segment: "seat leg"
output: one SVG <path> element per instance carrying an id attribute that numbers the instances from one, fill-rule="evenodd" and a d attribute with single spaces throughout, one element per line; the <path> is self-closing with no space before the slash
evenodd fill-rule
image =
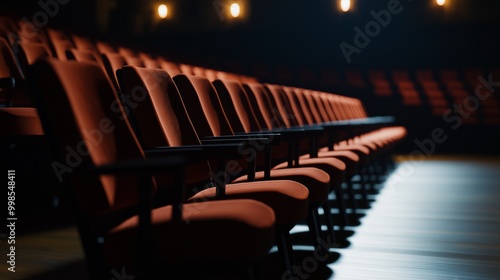
<path id="1" fill-rule="evenodd" d="M 277 245 L 279 254 L 281 259 L 283 270 L 287 271 L 293 272 L 293 267 L 295 264 L 295 260 L 289 231 L 282 231 L 278 233 L 277 232 L 276 241 Z"/>
<path id="2" fill-rule="evenodd" d="M 324 212 L 326 224 L 327 226 L 327 235 L 330 235 L 333 243 L 337 243 L 337 235 L 335 232 L 333 218 L 331 212 L 330 204 L 327 200 L 322 206 Z"/>

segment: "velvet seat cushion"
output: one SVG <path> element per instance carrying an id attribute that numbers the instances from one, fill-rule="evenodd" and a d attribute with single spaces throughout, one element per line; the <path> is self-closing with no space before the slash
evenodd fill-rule
<path id="1" fill-rule="evenodd" d="M 334 158 L 309 158 L 307 159 L 300 159 L 299 164 L 300 167 L 312 167 L 320 169 L 326 172 L 330 177 L 330 189 L 340 186 L 345 179 L 346 164 L 342 161 L 338 159 Z M 275 166 L 273 169 L 282 169 L 288 167 L 288 163 L 284 162 Z"/>
<path id="2" fill-rule="evenodd" d="M 153 210 L 151 215 L 154 249 L 161 261 L 172 263 L 193 262 L 219 262 L 252 260 L 267 254 L 274 243 L 275 234 L 274 229 L 275 216 L 272 209 L 263 203 L 248 199 L 219 201 L 183 204 L 183 221 L 172 221 L 172 206 L 161 207 Z M 104 254 L 111 267 L 118 269 L 126 267 L 128 271 L 133 271 L 136 252 L 135 240 L 137 240 L 138 216 L 133 216 L 114 228 L 105 235 Z"/>
<path id="3" fill-rule="evenodd" d="M 43 131 L 41 123 L 36 108 L 20 107 L 11 107 L 9 108 L 0 108 L 0 135 L 16 136 L 25 135 L 43 135 Z"/>
<path id="4" fill-rule="evenodd" d="M 305 219 L 307 214 L 309 191 L 305 186 L 297 182 L 286 180 L 278 180 L 274 181 L 250 182 L 244 183 L 226 184 L 225 199 L 251 199 L 259 201 L 271 207 L 275 214 L 277 224 L 295 224 Z M 215 200 L 215 186 L 199 192 L 190 198 L 187 202 L 197 202 Z"/>

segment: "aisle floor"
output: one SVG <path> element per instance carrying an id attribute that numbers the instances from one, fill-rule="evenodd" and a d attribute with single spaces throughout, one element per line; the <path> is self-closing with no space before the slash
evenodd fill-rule
<path id="1" fill-rule="evenodd" d="M 342 249 L 330 249 L 326 266 L 319 265 L 314 259 L 313 247 L 306 244 L 293 247 L 298 251 L 298 262 L 301 272 L 296 279 L 429 279 L 452 280 L 475 279 L 499 279 L 500 271 L 500 158 L 492 157 L 435 156 L 416 162 L 400 156 L 398 166 L 374 197 L 370 208 L 362 210 L 365 214 L 360 220 L 360 225 L 348 228 L 354 233 L 348 238 L 349 244 Z M 64 227 L 45 231 L 16 236 L 16 273 L 8 272 L 5 257 L 7 245 L 4 233 L 1 237 L 0 279 L 88 279 L 82 250 L 75 227 Z M 280 273 L 276 253 L 260 264 L 268 279 L 287 279 L 285 275 Z M 306 234 L 307 226 L 299 225 L 293 229 L 293 239 L 297 239 Z"/>

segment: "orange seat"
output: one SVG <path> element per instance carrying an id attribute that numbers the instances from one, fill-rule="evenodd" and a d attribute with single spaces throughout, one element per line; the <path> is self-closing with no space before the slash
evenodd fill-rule
<path id="1" fill-rule="evenodd" d="M 145 160 L 144 152 L 138 142 L 122 110 L 116 111 L 109 105 L 117 101 L 117 96 L 102 70 L 95 63 L 63 62 L 51 60 L 38 62 L 34 68 L 36 81 L 40 94 L 40 106 L 45 127 L 50 127 L 49 139 L 56 140 L 52 146 L 57 161 L 64 162 L 66 147 L 80 147 L 81 143 L 86 143 L 88 154 L 82 156 L 82 161 L 68 177 L 64 177 L 65 186 L 64 191 L 68 194 L 91 269 L 91 277 L 97 279 L 109 279 L 112 269 L 119 270 L 123 267 L 138 277 L 149 279 L 166 265 L 205 262 L 250 262 L 266 254 L 273 244 L 275 215 L 271 208 L 260 202 L 242 199 L 168 206 L 157 205 L 151 210 L 151 191 L 159 190 L 151 178 L 153 166 L 157 170 L 182 170 L 178 157 L 159 162 Z M 183 187 L 175 183 L 169 188 L 176 193 Z M 94 133 L 79 133 L 83 131 L 101 132 L 98 143 Z M 181 173 L 175 171 L 177 183 L 182 181 Z M 124 161 L 135 163 L 131 165 L 119 165 Z"/>

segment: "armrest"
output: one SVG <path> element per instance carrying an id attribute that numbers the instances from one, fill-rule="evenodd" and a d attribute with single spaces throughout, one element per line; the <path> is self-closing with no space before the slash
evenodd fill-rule
<path id="1" fill-rule="evenodd" d="M 186 146 L 172 147 L 157 147 L 153 149 L 145 150 L 146 155 L 149 156 L 159 157 L 177 155 L 183 155 L 190 158 L 190 161 L 195 160 L 216 160 L 239 159 L 243 157 L 241 150 L 244 146 L 242 143 L 228 143 L 226 144 L 207 144 Z"/>

